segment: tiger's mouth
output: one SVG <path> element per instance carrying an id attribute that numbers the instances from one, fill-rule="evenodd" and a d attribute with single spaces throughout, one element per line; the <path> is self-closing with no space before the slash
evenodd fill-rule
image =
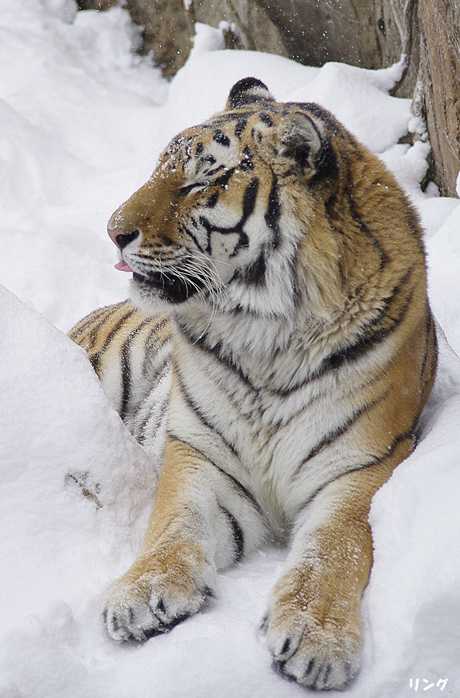
<path id="1" fill-rule="evenodd" d="M 170 272 L 153 272 L 146 277 L 136 272 L 133 275 L 133 279 L 138 285 L 144 289 L 154 289 L 159 292 L 160 297 L 164 300 L 176 303 L 184 302 L 201 290 L 205 284 L 201 278 L 190 276 L 185 277 L 176 275 Z"/>

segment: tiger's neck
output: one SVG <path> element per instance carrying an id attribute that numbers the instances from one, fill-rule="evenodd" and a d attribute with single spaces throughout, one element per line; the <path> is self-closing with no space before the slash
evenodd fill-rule
<path id="1" fill-rule="evenodd" d="M 265 388 L 278 391 L 288 390 L 292 385 L 305 379 L 319 367 L 324 359 L 324 342 L 321 338 L 321 333 L 315 323 L 301 323 L 297 316 L 281 318 L 263 317 L 244 312 L 221 313 L 217 311 L 211 315 L 197 311 L 181 315 L 177 315 L 173 318 L 178 338 L 181 343 L 183 351 L 198 349 L 212 355 L 231 369 L 249 379 L 255 388 Z"/>

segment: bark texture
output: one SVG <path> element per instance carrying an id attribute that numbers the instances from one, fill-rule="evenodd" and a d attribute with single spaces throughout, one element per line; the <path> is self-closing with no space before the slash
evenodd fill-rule
<path id="1" fill-rule="evenodd" d="M 420 70 L 420 84 L 432 148 L 437 180 L 443 194 L 455 197 L 455 186 L 460 167 L 460 0 L 420 0 L 420 11 L 422 31 Z"/>

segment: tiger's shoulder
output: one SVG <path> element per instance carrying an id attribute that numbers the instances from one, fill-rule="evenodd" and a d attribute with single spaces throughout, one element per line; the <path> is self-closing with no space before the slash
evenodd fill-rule
<path id="1" fill-rule="evenodd" d="M 78 322 L 68 333 L 69 338 L 85 350 L 92 365 L 97 374 L 110 401 L 136 439 L 158 453 L 162 451 L 164 436 L 166 405 L 170 389 L 171 335 L 171 322 L 168 314 L 151 316 L 135 308 L 130 299 L 94 311 Z"/>
<path id="2" fill-rule="evenodd" d="M 121 302 L 100 308 L 90 313 L 74 325 L 68 333 L 70 339 L 85 349 L 91 362 L 97 373 L 103 373 L 103 366 L 107 359 L 106 354 L 113 349 L 119 352 L 125 351 L 136 342 L 144 344 L 153 339 L 157 342 L 166 342 L 170 340 L 171 330 L 169 315 L 165 314 L 151 316 L 136 308 L 129 299 Z"/>

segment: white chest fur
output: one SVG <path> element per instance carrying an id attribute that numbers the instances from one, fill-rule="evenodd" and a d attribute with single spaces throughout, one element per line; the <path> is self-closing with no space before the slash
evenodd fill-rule
<path id="1" fill-rule="evenodd" d="M 308 381 L 291 391 L 277 390 L 273 387 L 254 384 L 248 376 L 210 352 L 182 337 L 176 344 L 173 387 L 168 417 L 168 431 L 174 436 L 190 444 L 218 467 L 240 482 L 255 498 L 275 529 L 282 529 L 288 525 L 300 508 L 324 485 L 357 465 L 362 459 L 362 453 L 352 434 L 342 434 L 339 440 L 333 437 L 347 420 L 352 404 L 346 383 L 338 388 L 337 373 L 329 372 L 314 381 Z M 280 366 L 291 360 L 287 349 L 278 359 Z M 255 366 L 254 375 L 265 373 L 267 368 Z"/>

